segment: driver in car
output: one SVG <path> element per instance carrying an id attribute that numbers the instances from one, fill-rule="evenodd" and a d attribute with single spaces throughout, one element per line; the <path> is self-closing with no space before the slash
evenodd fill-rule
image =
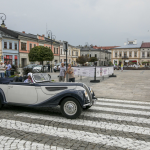
<path id="1" fill-rule="evenodd" d="M 32 73 L 28 73 L 27 77 L 28 75 L 28 78 L 23 82 L 26 83 L 33 83 L 32 77 Z"/>

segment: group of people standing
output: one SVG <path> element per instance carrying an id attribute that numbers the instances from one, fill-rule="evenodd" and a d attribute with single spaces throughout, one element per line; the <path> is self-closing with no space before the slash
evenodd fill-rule
<path id="1" fill-rule="evenodd" d="M 0 65 L 0 72 L 1 78 L 4 78 L 5 76 L 5 70 L 6 72 L 6 77 L 10 77 L 11 76 L 10 73 L 12 67 L 10 63 L 9 64 L 9 60 L 6 64 L 6 66 L 1 60 Z"/>
<path id="2" fill-rule="evenodd" d="M 69 82 L 75 82 L 74 70 L 71 66 L 71 64 L 68 64 L 68 68 L 66 71 L 66 66 L 64 66 L 64 63 L 61 63 L 60 69 L 59 82 L 62 82 L 60 81 L 64 82 L 65 80 L 66 74 L 68 74 Z"/>

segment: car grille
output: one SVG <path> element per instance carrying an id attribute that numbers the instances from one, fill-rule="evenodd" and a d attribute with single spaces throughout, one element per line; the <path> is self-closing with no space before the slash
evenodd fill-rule
<path id="1" fill-rule="evenodd" d="M 92 96 L 87 86 L 84 84 L 83 86 L 87 93 L 88 93 L 90 100 L 89 102 L 92 104 Z"/>

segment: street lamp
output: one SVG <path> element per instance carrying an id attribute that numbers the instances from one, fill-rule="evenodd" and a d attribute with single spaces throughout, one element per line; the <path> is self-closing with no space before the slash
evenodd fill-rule
<path id="1" fill-rule="evenodd" d="M 51 39 L 51 51 L 52 49 L 52 39 L 54 39 L 55 41 L 56 37 L 55 35 L 52 35 L 52 31 L 50 30 L 48 30 L 47 33 L 49 39 Z M 51 73 L 52 71 L 52 60 L 51 62 Z"/>
<path id="2" fill-rule="evenodd" d="M 3 27 L 4 29 L 5 25 L 4 20 L 6 20 L 6 16 L 4 13 L 0 13 L 0 15 L 2 15 L 2 17 L 0 17 L 0 18 L 2 21 L 1 27 Z M 3 19 L 4 16 L 5 18 Z"/>

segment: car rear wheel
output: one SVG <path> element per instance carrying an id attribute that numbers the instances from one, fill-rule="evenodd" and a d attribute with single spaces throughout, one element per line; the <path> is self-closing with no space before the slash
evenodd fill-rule
<path id="1" fill-rule="evenodd" d="M 63 115 L 64 116 L 69 119 L 74 119 L 80 116 L 80 115 L 82 111 L 82 109 L 79 103 L 76 99 L 69 97 L 71 98 L 66 98 L 62 101 L 61 105 L 60 109 L 61 107 L 61 112 Z"/>

